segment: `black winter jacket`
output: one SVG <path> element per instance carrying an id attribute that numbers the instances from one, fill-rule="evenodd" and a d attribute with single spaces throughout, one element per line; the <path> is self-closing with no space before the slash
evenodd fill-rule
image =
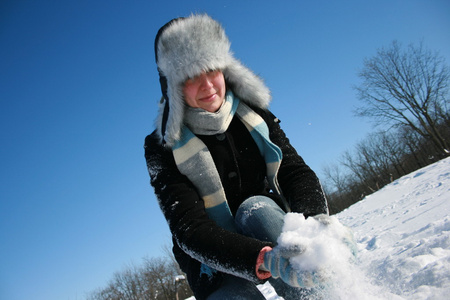
<path id="1" fill-rule="evenodd" d="M 173 252 L 181 268 L 187 275 L 187 279 L 197 299 L 206 299 L 208 295 L 217 289 L 221 282 L 223 273 L 227 273 L 259 283 L 255 270 L 257 257 L 263 247 L 273 245 L 232 232 L 223 229 L 207 216 L 203 202 L 192 183 L 178 171 L 171 150 L 160 144 L 156 131 L 145 139 L 145 156 L 152 185 L 163 213 L 169 225 L 174 241 Z M 248 131 L 236 116 L 225 133 L 217 136 L 198 136 L 207 146 L 213 158 L 222 181 L 230 208 L 233 214 L 244 200 L 253 195 L 265 195 L 270 197 L 286 211 L 303 213 L 306 217 L 322 213 L 328 213 L 327 203 L 318 179 L 313 171 L 308 167 L 290 144 L 288 139 L 278 124 L 278 119 L 267 110 L 253 108 L 265 121 L 269 128 L 270 138 L 282 151 L 283 157 L 278 174 L 278 181 L 289 207 L 285 207 L 280 197 L 270 192 L 265 177 L 265 163 Z M 218 271 L 211 276 L 200 272 L 201 262 Z"/>

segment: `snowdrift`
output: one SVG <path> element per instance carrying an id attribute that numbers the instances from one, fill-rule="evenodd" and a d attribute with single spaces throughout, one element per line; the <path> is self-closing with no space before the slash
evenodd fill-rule
<path id="1" fill-rule="evenodd" d="M 379 286 L 388 291 L 405 299 L 449 299 L 450 289 L 450 157 L 427 167 L 423 168 L 399 179 L 344 211 L 337 216 L 342 223 L 352 228 L 358 244 L 360 268 L 364 271 L 373 284 Z"/>

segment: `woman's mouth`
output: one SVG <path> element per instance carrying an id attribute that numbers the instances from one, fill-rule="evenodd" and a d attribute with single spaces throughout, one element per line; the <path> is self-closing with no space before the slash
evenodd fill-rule
<path id="1" fill-rule="evenodd" d="M 214 101 L 217 95 L 218 94 L 211 94 L 211 95 L 204 97 L 200 98 L 199 101 L 206 102 L 210 102 Z"/>

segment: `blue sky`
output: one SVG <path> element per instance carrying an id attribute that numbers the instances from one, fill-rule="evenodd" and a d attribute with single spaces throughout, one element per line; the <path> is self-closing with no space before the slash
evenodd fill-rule
<path id="1" fill-rule="evenodd" d="M 206 12 L 223 24 L 230 38 L 235 56 L 265 79 L 273 94 L 272 110 L 279 118 L 292 143 L 310 166 L 319 173 L 324 165 L 337 160 L 344 151 L 350 149 L 373 128 L 366 120 L 354 117 L 352 111 L 358 103 L 352 86 L 358 83 L 357 72 L 365 58 L 375 54 L 377 48 L 388 45 L 395 39 L 405 44 L 423 41 L 428 48 L 439 51 L 450 63 L 450 2 L 430 0 L 328 1 L 59 1 L 7 1 L 0 3 L 0 122 L 1 126 L 0 171 L 0 298 L 12 300 L 35 299 L 39 300 L 82 299 L 89 292 L 106 284 L 113 274 L 131 263 L 140 264 L 142 257 L 163 256 L 162 246 L 170 241 L 168 229 L 150 186 L 142 149 L 145 136 L 152 131 L 160 93 L 153 50 L 153 40 L 158 29 L 170 19 L 196 12 Z"/>

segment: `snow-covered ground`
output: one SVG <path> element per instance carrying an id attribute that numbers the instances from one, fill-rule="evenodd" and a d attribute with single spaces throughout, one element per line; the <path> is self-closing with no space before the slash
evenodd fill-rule
<path id="1" fill-rule="evenodd" d="M 450 299 L 450 157 L 401 178 L 335 216 L 335 221 L 339 221 L 352 229 L 358 251 L 356 261 L 349 260 L 348 250 L 339 247 L 347 243 L 339 243 L 347 234 L 344 228 L 335 224 L 328 227 L 319 226 L 315 220 L 303 220 L 292 215 L 284 230 L 284 243 L 299 242 L 306 244 L 312 250 L 309 257 L 297 257 L 298 263 L 310 263 L 321 259 L 326 270 L 324 274 L 327 279 L 327 292 L 323 299 Z M 267 299 L 274 300 L 279 298 L 268 283 L 260 287 Z M 333 233 L 337 238 L 329 238 Z M 293 226 L 297 221 L 298 229 Z"/>

